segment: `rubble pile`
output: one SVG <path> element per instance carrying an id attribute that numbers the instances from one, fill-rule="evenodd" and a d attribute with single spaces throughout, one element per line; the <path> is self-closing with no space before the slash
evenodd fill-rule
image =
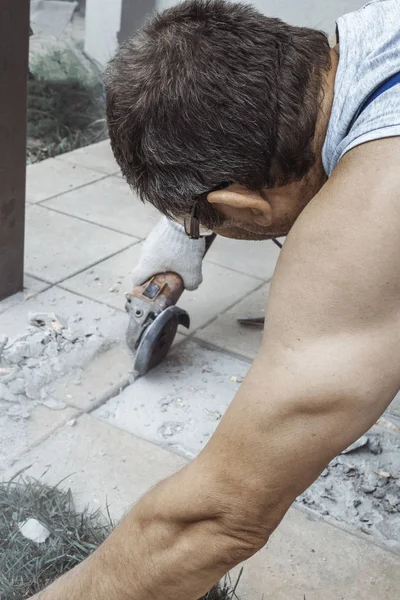
<path id="1" fill-rule="evenodd" d="M 317 481 L 303 494 L 299 497 L 297 502 L 318 515 L 343 525 L 346 523 L 365 535 L 372 535 L 390 548 L 400 550 L 400 431 L 390 430 L 380 426 L 375 426 L 368 433 L 333 460 Z"/>
<path id="2" fill-rule="evenodd" d="M 66 408 L 64 403 L 51 397 L 48 390 L 49 386 L 61 376 L 81 365 L 86 357 L 90 358 L 105 345 L 105 341 L 97 331 L 84 331 L 71 327 L 65 319 L 53 313 L 36 313 L 29 315 L 29 326 L 26 332 L 14 339 L 10 340 L 5 337 L 0 337 L 0 405 L 3 414 L 15 419 L 28 418 L 32 407 L 36 404 L 42 404 L 54 410 Z"/>

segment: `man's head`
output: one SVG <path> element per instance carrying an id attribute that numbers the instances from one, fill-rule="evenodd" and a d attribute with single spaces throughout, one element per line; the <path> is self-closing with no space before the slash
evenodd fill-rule
<path id="1" fill-rule="evenodd" d="M 321 186 L 324 179 L 320 156 L 325 130 L 318 131 L 317 124 L 323 99 L 323 83 L 331 64 L 329 44 L 324 34 L 314 30 L 290 26 L 279 20 L 266 17 L 247 4 L 230 4 L 224 0 L 189 0 L 151 19 L 134 38 L 124 45 L 110 64 L 105 77 L 111 142 L 117 160 L 129 184 L 145 199 L 166 215 L 178 220 L 189 214 L 197 201 L 201 223 L 229 237 L 261 238 L 285 234 L 306 204 Z M 223 182 L 233 182 L 229 187 L 207 194 Z"/>

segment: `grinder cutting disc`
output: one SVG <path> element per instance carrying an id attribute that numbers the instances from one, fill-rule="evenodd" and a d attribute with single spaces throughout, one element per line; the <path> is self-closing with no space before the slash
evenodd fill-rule
<path id="1" fill-rule="evenodd" d="M 144 332 L 136 353 L 134 368 L 135 373 L 142 376 L 161 362 L 167 354 L 174 340 L 178 326 L 182 325 L 187 328 L 190 328 L 190 317 L 186 311 L 176 306 L 170 306 L 158 315 L 152 323 Z"/>

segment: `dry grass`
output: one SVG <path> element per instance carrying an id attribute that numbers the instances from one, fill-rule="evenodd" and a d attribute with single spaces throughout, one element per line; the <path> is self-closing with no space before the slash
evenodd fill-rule
<path id="1" fill-rule="evenodd" d="M 64 492 L 58 487 L 51 488 L 34 479 L 22 479 L 0 483 L 0 600 L 25 600 L 85 559 L 103 542 L 112 528 L 112 523 L 109 517 L 106 523 L 98 511 L 93 513 L 86 511 L 79 513 L 74 509 L 71 491 Z M 50 535 L 47 541 L 40 545 L 27 539 L 21 535 L 18 524 L 30 518 L 35 518 L 48 528 Z M 223 588 L 215 588 L 201 600 L 233 600 L 236 596 L 237 582 L 233 587 L 228 577 Z"/>

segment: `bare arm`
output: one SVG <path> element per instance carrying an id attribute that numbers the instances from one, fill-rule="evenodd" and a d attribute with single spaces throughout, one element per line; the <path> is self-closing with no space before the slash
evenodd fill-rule
<path id="1" fill-rule="evenodd" d="M 367 430 L 385 409 L 400 387 L 399 354 L 400 350 L 400 178 L 396 157 L 400 152 L 400 139 L 393 138 L 359 147 L 344 158 L 332 178 L 299 218 L 285 245 L 271 289 L 263 346 L 247 377 L 210 442 L 198 458 L 182 471 L 159 485 L 139 502 L 101 548 L 88 560 L 40 596 L 40 600 L 154 600 L 195 600 L 205 593 L 226 571 L 252 554 L 266 542 L 295 498 L 310 485 L 333 457 Z"/>

